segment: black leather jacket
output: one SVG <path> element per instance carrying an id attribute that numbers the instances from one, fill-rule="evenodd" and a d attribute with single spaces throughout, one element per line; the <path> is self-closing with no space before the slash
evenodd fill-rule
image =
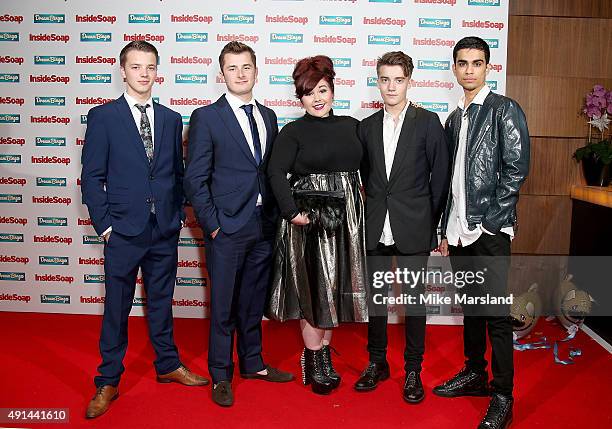
<path id="1" fill-rule="evenodd" d="M 529 170 L 530 148 L 530 140 L 525 115 L 518 103 L 510 98 L 490 92 L 482 105 L 472 103 L 468 108 L 469 121 L 465 165 L 466 189 L 466 215 L 469 229 L 474 229 L 478 223 L 489 232 L 497 234 L 501 228 L 508 226 L 516 226 L 516 207 L 520 187 L 526 178 Z M 453 155 L 452 172 L 455 164 L 460 132 L 462 110 L 458 108 L 447 118 L 445 129 L 450 146 L 450 151 Z M 446 229 L 452 203 L 452 190 L 448 195 L 447 203 L 442 220 L 442 236 L 446 237 Z"/>

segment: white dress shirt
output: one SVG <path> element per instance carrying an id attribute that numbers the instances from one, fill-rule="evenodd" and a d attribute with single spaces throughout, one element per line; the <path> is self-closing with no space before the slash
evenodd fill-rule
<path id="1" fill-rule="evenodd" d="M 237 119 L 240 125 L 249 147 L 254 157 L 255 153 L 252 134 L 248 117 L 244 109 L 240 107 L 246 104 L 250 104 L 253 105 L 253 114 L 257 125 L 261 149 L 261 155 L 263 160 L 266 149 L 267 131 L 263 117 L 257 106 L 253 98 L 247 102 L 245 102 L 228 92 L 225 96 Z M 262 204 L 262 198 L 260 193 L 257 199 L 257 204 L 258 206 Z"/>
<path id="2" fill-rule="evenodd" d="M 396 151 L 406 112 L 410 102 L 407 103 L 403 110 L 400 113 L 396 124 L 393 118 L 393 115 L 384 110 L 383 119 L 383 139 L 385 166 L 387 179 L 389 179 Z M 394 243 L 389 217 L 389 213 L 387 209 L 382 233 L 379 242 L 387 246 L 393 245 Z"/>
<path id="3" fill-rule="evenodd" d="M 466 195 L 465 164 L 467 145 L 467 135 L 469 123 L 468 109 L 469 105 L 465 106 L 465 96 L 462 96 L 459 101 L 458 106 L 462 114 L 458 145 L 451 184 L 452 199 L 452 203 L 446 232 L 448 243 L 454 246 L 458 246 L 460 241 L 462 246 L 467 246 L 475 242 L 480 237 L 483 232 L 493 236 L 493 234 L 482 227 L 481 224 L 477 224 L 475 229 L 469 230 L 466 214 Z M 490 93 L 490 89 L 486 84 L 474 98 L 470 104 L 477 104 L 482 105 L 486 97 Z M 501 232 L 508 234 L 511 238 L 515 235 L 512 227 L 504 227 Z"/>

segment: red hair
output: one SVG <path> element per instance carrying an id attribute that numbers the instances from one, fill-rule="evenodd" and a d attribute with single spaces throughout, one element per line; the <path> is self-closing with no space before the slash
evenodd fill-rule
<path id="1" fill-rule="evenodd" d="M 329 57 L 322 55 L 311 57 L 307 57 L 300 60 L 295 67 L 292 75 L 296 91 L 296 96 L 299 100 L 306 94 L 310 93 L 321 79 L 325 79 L 329 86 L 332 92 L 334 92 L 334 81 L 335 73 L 332 60 Z"/>

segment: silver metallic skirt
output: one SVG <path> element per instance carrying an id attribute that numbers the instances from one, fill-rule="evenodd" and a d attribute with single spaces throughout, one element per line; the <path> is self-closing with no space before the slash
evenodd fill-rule
<path id="1" fill-rule="evenodd" d="M 266 317 L 276 320 L 305 319 L 313 326 L 324 329 L 335 327 L 341 322 L 368 322 L 368 304 L 369 293 L 367 279 L 364 225 L 365 215 L 359 172 L 335 172 L 302 176 L 293 176 L 291 180 L 294 197 L 300 210 L 307 213 L 311 223 L 305 226 L 294 225 L 283 218 L 280 222 L 275 240 L 273 280 L 266 310 Z"/>

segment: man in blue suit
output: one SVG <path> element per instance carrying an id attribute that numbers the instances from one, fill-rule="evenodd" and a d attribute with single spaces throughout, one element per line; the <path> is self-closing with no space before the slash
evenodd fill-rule
<path id="1" fill-rule="evenodd" d="M 256 58 L 253 49 L 241 42 L 230 42 L 222 50 L 219 59 L 221 69 L 228 91 L 213 104 L 194 110 L 190 119 L 188 160 L 185 176 L 185 192 L 207 237 L 206 244 L 206 261 L 211 283 L 210 328 L 208 366 L 214 384 L 212 398 L 217 405 L 228 406 L 234 404 L 232 391 L 234 331 L 237 331 L 237 346 L 241 377 L 276 382 L 292 381 L 293 376 L 265 364 L 262 357 L 261 323 L 267 291 L 269 286 L 274 235 L 278 210 L 265 173 L 273 142 L 278 132 L 276 116 L 272 110 L 255 101 L 252 92 L 257 77 Z"/>
<path id="2" fill-rule="evenodd" d="M 182 121 L 179 114 L 153 101 L 150 93 L 157 74 L 158 53 L 154 46 L 144 40 L 127 44 L 120 53 L 121 74 L 126 84 L 126 92 L 115 101 L 92 108 L 88 114 L 88 123 L 82 157 L 81 190 L 96 232 L 104 237 L 105 300 L 100 345 L 102 360 L 95 378 L 96 393 L 87 408 L 86 417 L 93 418 L 103 414 L 118 395 L 118 386 L 124 367 L 122 363 L 127 347 L 127 325 L 135 291 L 136 276 L 141 267 L 147 299 L 147 317 L 150 338 L 156 354 L 155 366 L 158 382 L 176 382 L 187 385 L 207 385 L 209 381 L 187 369 L 180 361 L 173 336 L 172 300 L 177 268 L 177 243 L 183 217 L 183 180 Z"/>

